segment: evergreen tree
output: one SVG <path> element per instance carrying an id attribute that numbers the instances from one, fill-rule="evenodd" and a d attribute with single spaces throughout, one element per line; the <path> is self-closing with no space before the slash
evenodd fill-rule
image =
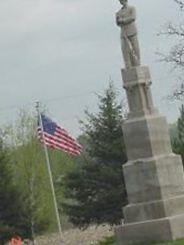
<path id="1" fill-rule="evenodd" d="M 183 164 L 184 166 L 184 106 L 183 104 L 180 110 L 180 117 L 178 118 L 177 125 L 177 137 L 175 137 L 172 141 L 173 150 L 176 154 L 180 154 L 182 158 Z"/>
<path id="2" fill-rule="evenodd" d="M 123 142 L 122 123 L 122 116 L 121 105 L 117 104 L 116 99 L 116 95 L 112 83 L 102 96 L 98 96 L 99 100 L 99 111 L 96 115 L 85 111 L 87 122 L 81 122 L 83 129 L 82 141 L 85 142 L 85 159 L 78 164 L 75 169 L 65 176 L 65 182 L 66 189 L 65 196 L 67 199 L 64 206 L 65 210 L 69 216 L 71 222 L 80 227 L 86 227 L 90 224 L 94 223 L 97 224 L 108 223 L 112 225 L 121 223 L 121 219 L 123 218 L 122 209 L 123 205 L 125 205 L 127 201 L 123 178 L 122 165 L 127 159 Z"/>
<path id="3" fill-rule="evenodd" d="M 3 147 L 2 140 L 0 143 L 0 244 L 5 244 L 6 241 L 11 237 L 16 234 L 18 235 L 22 235 L 23 234 L 21 228 L 21 221 L 23 214 L 18 192 L 15 187 L 13 183 L 12 173 L 7 152 L 6 151 Z"/>

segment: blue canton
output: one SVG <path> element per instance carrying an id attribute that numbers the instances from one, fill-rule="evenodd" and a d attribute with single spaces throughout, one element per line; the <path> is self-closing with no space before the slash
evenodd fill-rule
<path id="1" fill-rule="evenodd" d="M 44 115 L 42 113 L 41 117 L 42 119 L 43 131 L 51 135 L 54 135 L 56 130 L 57 124 L 50 119 Z"/>

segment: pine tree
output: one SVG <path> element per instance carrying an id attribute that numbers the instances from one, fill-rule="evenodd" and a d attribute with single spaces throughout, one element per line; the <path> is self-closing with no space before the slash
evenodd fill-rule
<path id="1" fill-rule="evenodd" d="M 65 178 L 66 191 L 65 195 L 68 201 L 64 205 L 65 210 L 69 216 L 71 222 L 80 227 L 85 227 L 93 223 L 97 224 L 108 223 L 112 225 L 121 223 L 121 219 L 123 218 L 122 209 L 123 205 L 125 205 L 127 201 L 123 178 L 122 165 L 127 159 L 123 142 L 122 123 L 122 116 L 121 105 L 117 104 L 116 99 L 116 95 L 112 83 L 102 96 L 98 96 L 99 100 L 99 111 L 97 114 L 93 114 L 86 111 L 87 123 L 81 122 L 83 127 L 83 134 L 82 138 L 85 143 L 85 159 L 83 159 L 83 163 L 77 164 L 76 169 L 70 172 Z"/>
<path id="2" fill-rule="evenodd" d="M 177 137 L 175 137 L 172 141 L 173 150 L 176 154 L 180 154 L 182 158 L 183 164 L 184 166 L 184 106 L 183 104 L 180 110 L 180 117 L 178 118 L 177 125 Z"/>
<path id="3" fill-rule="evenodd" d="M 19 194 L 14 185 L 13 182 L 11 167 L 10 167 L 8 155 L 6 151 L 3 147 L 3 144 L 1 140 L 0 145 L 0 244 L 5 244 L 5 240 L 6 241 L 12 236 L 16 234 L 22 235 L 21 228 L 21 218 L 22 214 L 21 209 L 21 204 L 19 198 Z"/>

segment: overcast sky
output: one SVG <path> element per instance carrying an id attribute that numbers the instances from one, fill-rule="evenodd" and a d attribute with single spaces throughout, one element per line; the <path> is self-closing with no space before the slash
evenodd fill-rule
<path id="1" fill-rule="evenodd" d="M 34 108 L 35 99 L 45 103 L 54 119 L 76 136 L 79 132 L 78 118 L 83 117 L 83 110 L 87 107 L 92 111 L 96 110 L 97 99 L 93 92 L 101 92 L 107 87 L 110 76 L 114 81 L 115 85 L 121 92 L 122 84 L 120 70 L 123 66 L 119 37 L 119 29 L 115 24 L 115 13 L 120 7 L 118 0 L 13 0 L 0 0 L 0 85 L 0 124 L 14 121 L 16 117 L 16 111 L 20 108 Z M 166 50 L 169 45 L 167 39 L 159 38 L 157 34 L 166 21 L 178 21 L 179 16 L 176 5 L 173 0 L 132 0 L 129 2 L 137 7 L 139 35 L 141 49 L 142 63 L 150 67 L 153 83 L 152 88 L 155 102 L 161 112 L 165 114 L 170 122 L 174 121 L 178 114 L 178 107 L 176 103 L 168 105 L 164 98 L 174 86 L 175 78 L 171 73 L 169 67 L 157 61 L 156 50 Z M 124 96 L 123 92 L 120 97 Z"/>

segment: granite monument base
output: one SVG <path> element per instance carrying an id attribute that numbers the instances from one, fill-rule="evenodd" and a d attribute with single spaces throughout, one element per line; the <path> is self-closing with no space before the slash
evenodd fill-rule
<path id="1" fill-rule="evenodd" d="M 128 197 L 128 205 L 123 208 L 124 218 L 124 225 L 116 228 L 116 234 L 119 245 L 126 245 L 139 243 L 148 245 L 151 242 L 170 241 L 184 237 L 184 179 L 183 166 L 181 157 L 172 153 L 172 149 L 169 134 L 169 128 L 165 117 L 159 114 L 158 110 L 154 106 L 150 89 L 151 79 L 148 66 L 140 66 L 129 69 L 122 69 L 122 76 L 127 94 L 130 111 L 127 119 L 123 126 L 124 138 L 128 161 L 123 167 L 124 178 Z"/>
<path id="2" fill-rule="evenodd" d="M 117 227 L 115 231 L 116 236 L 118 245 L 128 245 L 143 244 L 147 245 L 152 242 L 171 241 L 179 239 L 184 237 L 184 215 L 175 215 L 177 216 L 173 216 L 160 219 L 152 220 L 141 222 L 126 224 L 122 226 Z"/>

